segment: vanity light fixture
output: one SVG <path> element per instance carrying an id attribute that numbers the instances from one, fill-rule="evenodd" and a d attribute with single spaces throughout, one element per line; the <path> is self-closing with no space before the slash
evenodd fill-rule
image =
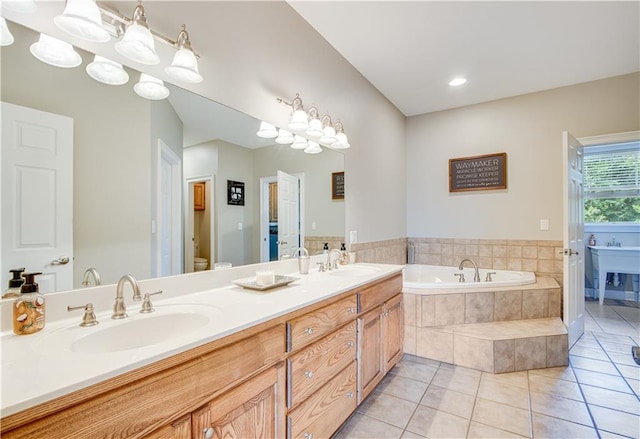
<path id="1" fill-rule="evenodd" d="M 320 143 L 326 145 L 331 145 L 336 142 L 337 142 L 336 131 L 331 122 L 331 118 L 328 114 L 324 116 L 321 119 L 323 127 L 323 134 L 318 141 Z"/>
<path id="2" fill-rule="evenodd" d="M 2 0 L 2 8 L 15 12 L 22 13 L 32 13 L 36 12 L 37 8 L 34 0 Z"/>
<path id="3" fill-rule="evenodd" d="M 290 147 L 294 149 L 305 149 L 309 146 L 308 145 L 307 139 L 299 135 L 295 135 L 294 140 Z"/>
<path id="4" fill-rule="evenodd" d="M 270 139 L 278 137 L 278 131 L 275 126 L 269 123 L 262 121 L 261 121 L 259 130 L 257 131 L 256 135 L 261 138 Z"/>
<path id="5" fill-rule="evenodd" d="M 461 86 L 467 82 L 467 79 L 463 77 L 458 77 L 449 81 L 449 85 L 453 87 Z"/>
<path id="6" fill-rule="evenodd" d="M 302 100 L 297 93 L 296 96 L 293 100 L 291 104 L 292 110 L 292 116 L 288 125 L 289 128 L 294 131 L 302 131 L 306 130 L 309 126 L 309 121 L 308 116 L 303 107 Z"/>
<path id="7" fill-rule="evenodd" d="M 331 143 L 331 147 L 335 149 L 346 149 L 350 147 L 347 136 L 344 132 L 343 124 L 339 121 L 335 122 L 336 137 L 337 141 L 332 144 Z"/>
<path id="8" fill-rule="evenodd" d="M 167 98 L 170 93 L 169 89 L 164 85 L 163 81 L 150 75 L 143 73 L 141 73 L 139 82 L 134 85 L 134 91 L 141 97 L 152 100 L 161 100 Z"/>
<path id="9" fill-rule="evenodd" d="M 188 34 L 186 30 L 186 25 L 183 24 L 176 40 L 176 46 L 179 48 L 174 57 L 171 65 L 165 68 L 166 73 L 173 78 L 179 80 L 190 83 L 200 83 L 203 79 L 198 70 L 197 58 L 191 46 Z"/>
<path id="10" fill-rule="evenodd" d="M 14 38 L 9 29 L 4 17 L 0 17 L 0 46 L 8 46 L 14 43 Z"/>
<path id="11" fill-rule="evenodd" d="M 115 46 L 116 51 L 130 60 L 143 64 L 150 65 L 155 65 L 159 63 L 159 58 L 155 50 L 154 38 L 148 26 L 141 1 L 140 0 L 134 10 L 131 22 L 127 28 L 121 41 L 117 42 Z"/>
<path id="12" fill-rule="evenodd" d="M 308 147 L 304 149 L 304 152 L 308 154 L 317 154 L 322 152 L 322 148 L 320 146 L 317 142 L 309 141 L 308 142 Z"/>
<path id="13" fill-rule="evenodd" d="M 283 129 L 279 129 L 277 138 L 275 140 L 276 143 L 286 145 L 290 144 L 294 142 L 294 137 L 292 133 L 288 131 Z"/>
<path id="14" fill-rule="evenodd" d="M 311 107 L 308 112 L 309 118 L 309 126 L 305 132 L 305 134 L 309 136 L 314 138 L 318 138 L 322 136 L 323 130 L 322 123 L 319 118 L 319 113 L 316 107 Z"/>
<path id="15" fill-rule="evenodd" d="M 87 65 L 86 70 L 90 77 L 91 77 L 97 81 L 109 85 L 122 85 L 128 82 L 129 76 L 121 64 L 110 60 L 99 55 L 95 55 L 94 61 Z"/>
<path id="16" fill-rule="evenodd" d="M 41 32 L 38 42 L 33 43 L 30 47 L 31 53 L 39 60 L 52 66 L 66 68 L 73 68 L 79 66 L 82 61 L 81 56 L 74 50 L 72 45 L 68 43 L 52 37 Z"/>
<path id="17" fill-rule="evenodd" d="M 106 29 L 102 25 L 101 13 L 97 5 L 94 0 L 66 0 L 65 8 L 62 14 L 54 18 L 54 22 L 59 28 L 72 35 L 85 40 L 93 42 L 106 42 L 110 40 L 110 36 Z"/>

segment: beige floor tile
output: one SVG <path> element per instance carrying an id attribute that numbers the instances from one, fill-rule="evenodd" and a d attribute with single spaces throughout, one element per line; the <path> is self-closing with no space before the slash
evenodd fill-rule
<path id="1" fill-rule="evenodd" d="M 575 356 L 570 356 L 570 362 L 574 369 L 582 369 L 618 376 L 619 374 L 617 369 L 613 365 L 610 361 L 603 361 L 587 358 Z"/>
<path id="2" fill-rule="evenodd" d="M 607 355 L 601 348 L 577 346 L 573 345 L 575 346 L 570 349 L 570 356 L 577 356 L 599 360 L 606 361 L 610 361 Z"/>
<path id="3" fill-rule="evenodd" d="M 577 383 L 547 377 L 539 375 L 529 374 L 529 385 L 530 391 L 534 391 L 542 393 L 545 393 L 561 397 L 582 401 L 583 399 Z"/>
<path id="4" fill-rule="evenodd" d="M 440 368 L 433 379 L 431 383 L 432 384 L 452 390 L 475 396 L 476 395 L 481 376 L 481 372 L 463 368 L 449 367 L 444 367 L 442 366 Z"/>
<path id="5" fill-rule="evenodd" d="M 431 366 L 437 369 L 441 364 L 441 362 L 439 361 L 414 355 L 409 355 L 406 354 L 403 356 L 403 360 L 421 364 Z"/>
<path id="6" fill-rule="evenodd" d="M 640 366 L 635 365 L 633 366 L 626 365 L 620 364 L 616 364 L 617 369 L 619 370 L 623 377 L 638 380 L 640 380 Z"/>
<path id="7" fill-rule="evenodd" d="M 356 412 L 343 427 L 332 439 L 399 439 L 402 434 L 402 429 L 390 425 L 370 417 L 357 413 Z"/>
<path id="8" fill-rule="evenodd" d="M 598 333 L 594 333 L 594 336 L 601 342 L 609 342 L 625 344 L 632 344 L 632 340 L 629 336 L 617 334 Z"/>
<path id="9" fill-rule="evenodd" d="M 404 431 L 403 435 L 402 433 L 401 439 L 429 439 L 423 436 L 412 432 L 406 431 Z"/>
<path id="10" fill-rule="evenodd" d="M 488 400 L 477 398 L 472 418 L 472 420 L 487 425 L 524 436 L 531 437 L 531 420 L 529 411 Z"/>
<path id="11" fill-rule="evenodd" d="M 574 372 L 579 383 L 590 385 L 597 387 L 601 387 L 620 392 L 631 393 L 633 392 L 629 387 L 624 378 L 619 376 L 615 376 L 584 370 L 576 369 Z"/>
<path id="12" fill-rule="evenodd" d="M 416 408 L 417 404 L 394 396 L 379 392 L 374 392 L 358 407 L 357 411 L 362 414 L 372 417 L 392 425 L 404 429 Z"/>
<path id="13" fill-rule="evenodd" d="M 465 438 L 468 428 L 469 420 L 464 418 L 440 411 L 424 406 L 418 406 L 406 429 L 411 432 L 419 434 L 432 439 L 441 438 Z"/>
<path id="14" fill-rule="evenodd" d="M 591 405 L 588 405 L 593 416 L 598 429 L 633 438 L 640 438 L 640 417 L 636 415 Z"/>
<path id="15" fill-rule="evenodd" d="M 427 365 L 403 359 L 390 371 L 391 373 L 423 382 L 429 384 L 437 371 L 437 367 Z"/>
<path id="16" fill-rule="evenodd" d="M 430 385 L 420 403 L 421 405 L 469 419 L 471 417 L 475 400 L 474 396 L 469 395 L 434 385 Z"/>
<path id="17" fill-rule="evenodd" d="M 531 392 L 531 406 L 533 412 L 559 418 L 568 421 L 585 425 L 593 428 L 593 423 L 589 414 L 586 403 L 570 399 L 555 396 L 548 394 L 536 392 Z"/>
<path id="18" fill-rule="evenodd" d="M 472 421 L 470 425 L 468 434 L 467 438 L 482 439 L 511 438 L 521 438 L 526 437 L 519 435 L 476 422 Z"/>
<path id="19" fill-rule="evenodd" d="M 603 430 L 599 430 L 600 438 L 603 439 L 629 439 L 627 438 L 629 437 L 620 435 L 613 433 L 607 432 Z"/>
<path id="20" fill-rule="evenodd" d="M 389 374 L 381 382 L 375 390 L 413 402 L 418 403 L 421 399 L 429 384 L 420 381 L 414 380 L 397 375 Z"/>
<path id="21" fill-rule="evenodd" d="M 624 343 L 608 342 L 604 341 L 600 343 L 607 353 L 615 352 L 622 353 L 626 354 L 630 352 L 633 345 L 629 340 L 629 343 Z"/>
<path id="22" fill-rule="evenodd" d="M 521 371 L 518 372 L 495 374 L 483 372 L 482 376 L 482 380 L 492 381 L 503 384 L 523 388 L 528 389 L 528 375 L 527 371 Z"/>
<path id="23" fill-rule="evenodd" d="M 599 436 L 594 428 L 593 428 L 556 418 L 534 413 L 533 416 L 533 430 L 535 438 L 555 439 L 553 438 L 561 439 L 574 438 L 587 439 L 591 438 L 595 439 Z"/>
<path id="24" fill-rule="evenodd" d="M 617 352 L 609 352 L 608 355 L 609 357 L 614 363 L 619 364 L 627 365 L 636 367 L 639 366 L 635 362 L 631 353 L 631 349 L 630 351 L 625 353 Z"/>
<path id="25" fill-rule="evenodd" d="M 576 382 L 576 378 L 574 373 L 571 367 L 567 366 L 562 366 L 558 367 L 529 370 L 528 372 L 529 376 L 532 375 L 539 375 L 551 378 L 562 379 L 562 380 Z"/>
<path id="26" fill-rule="evenodd" d="M 622 411 L 640 416 L 640 402 L 636 396 L 631 394 L 612 391 L 607 389 L 585 385 L 583 385 L 582 389 L 586 402 L 590 405 L 595 405 L 616 410 Z"/>
<path id="27" fill-rule="evenodd" d="M 482 380 L 478 392 L 478 397 L 527 410 L 529 410 L 529 390 L 522 388 L 508 385 L 488 380 Z"/>
<path id="28" fill-rule="evenodd" d="M 627 378 L 628 379 L 625 379 L 629 386 L 631 387 L 635 394 L 640 396 L 640 380 L 636 380 Z"/>

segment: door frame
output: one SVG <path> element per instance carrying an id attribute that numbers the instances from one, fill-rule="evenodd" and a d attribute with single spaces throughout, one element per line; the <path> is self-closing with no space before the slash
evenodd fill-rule
<path id="1" fill-rule="evenodd" d="M 215 244 L 216 240 L 215 229 L 216 220 L 215 197 L 215 175 L 207 175 L 205 176 L 186 178 L 184 181 L 185 200 L 184 207 L 184 244 L 183 248 L 184 256 L 184 273 L 190 273 L 194 271 L 194 232 L 193 228 L 194 220 L 194 183 L 206 182 L 205 189 L 205 197 L 210 200 L 209 206 L 211 218 L 210 223 L 210 254 L 209 267 L 212 269 L 217 258 L 217 250 Z"/>
<path id="2" fill-rule="evenodd" d="M 156 218 L 155 238 L 156 242 L 156 256 L 155 277 L 159 276 L 162 271 L 162 231 L 165 226 L 162 221 L 162 206 L 165 204 L 162 192 L 162 163 L 165 162 L 169 163 L 171 167 L 171 198 L 169 201 L 171 205 L 171 275 L 180 274 L 183 264 L 181 251 L 183 246 L 181 241 L 182 231 L 182 216 L 179 208 L 175 208 L 182 206 L 181 193 L 182 171 L 182 160 L 162 139 L 157 138 L 157 147 Z"/>

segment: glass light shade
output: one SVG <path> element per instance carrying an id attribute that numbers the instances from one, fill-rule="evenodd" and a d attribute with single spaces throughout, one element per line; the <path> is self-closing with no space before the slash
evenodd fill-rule
<path id="1" fill-rule="evenodd" d="M 41 33 L 38 42 L 34 43 L 30 46 L 31 53 L 39 60 L 53 66 L 65 68 L 71 68 L 79 66 L 82 61 L 81 56 L 74 50 L 72 45 L 68 43 Z"/>
<path id="2" fill-rule="evenodd" d="M 347 136 L 344 132 L 338 132 L 336 135 L 337 141 L 332 144 L 331 145 L 332 148 L 339 149 L 346 149 L 350 147 Z"/>
<path id="3" fill-rule="evenodd" d="M 197 59 L 193 51 L 185 48 L 181 48 L 175 54 L 171 65 L 165 68 L 166 73 L 173 78 L 182 81 L 190 83 L 197 83 L 202 82 L 203 78 L 199 73 L 198 68 Z"/>
<path id="4" fill-rule="evenodd" d="M 308 143 L 306 139 L 301 136 L 297 135 L 295 135 L 293 143 L 289 146 L 294 149 L 305 149 L 308 147 Z"/>
<path id="5" fill-rule="evenodd" d="M 294 112 L 288 126 L 291 130 L 298 131 L 302 131 L 306 130 L 309 126 L 309 122 L 307 113 L 303 110 L 299 110 L 294 111 Z"/>
<path id="6" fill-rule="evenodd" d="M 259 137 L 269 139 L 275 138 L 278 136 L 278 132 L 274 125 L 268 123 L 263 121 L 261 121 L 259 130 L 257 131 L 256 135 Z"/>
<path id="7" fill-rule="evenodd" d="M 156 53 L 153 37 L 149 29 L 135 22 L 128 26 L 122 39 L 114 45 L 117 52 L 131 60 L 142 64 L 151 65 L 155 65 L 159 63 L 159 57 Z"/>
<path id="8" fill-rule="evenodd" d="M 329 125 L 330 126 L 325 126 L 323 130 L 323 134 L 318 141 L 320 143 L 327 145 L 331 145 L 337 141 L 336 134 L 334 127 Z"/>
<path id="9" fill-rule="evenodd" d="M 109 85 L 121 85 L 127 83 L 129 79 L 128 73 L 124 70 L 122 65 L 96 54 L 93 62 L 87 65 L 86 70 L 90 77 L 91 77 L 97 81 Z"/>
<path id="10" fill-rule="evenodd" d="M 0 17 L 0 46 L 8 46 L 14 43 L 14 38 L 10 31 L 6 22 L 5 18 Z"/>
<path id="11" fill-rule="evenodd" d="M 163 81 L 147 74 L 141 73 L 139 82 L 134 85 L 134 91 L 141 97 L 152 100 L 161 100 L 167 98 L 170 93 L 169 89 L 164 85 Z"/>
<path id="12" fill-rule="evenodd" d="M 88 41 L 97 42 L 105 42 L 110 40 L 110 35 L 105 29 L 102 24 L 101 13 L 97 5 L 94 0 L 67 0 L 65 8 L 62 14 L 54 18 L 54 22 L 59 28 L 72 35 Z"/>
<path id="13" fill-rule="evenodd" d="M 322 149 L 318 143 L 311 141 L 308 142 L 308 147 L 304 149 L 304 152 L 308 154 L 317 154 L 322 152 Z"/>
<path id="14" fill-rule="evenodd" d="M 317 138 L 321 137 L 323 133 L 322 124 L 322 123 L 318 118 L 314 118 L 309 121 L 309 126 L 305 133 L 306 134 L 312 137 Z"/>
<path id="15" fill-rule="evenodd" d="M 5 0 L 1 2 L 3 7 L 1 8 L 20 13 L 35 13 L 37 8 L 34 0 Z"/>
<path id="16" fill-rule="evenodd" d="M 278 133 L 278 136 L 275 141 L 278 144 L 282 144 L 284 145 L 293 143 L 294 139 L 294 137 L 292 133 L 286 130 L 282 129 L 280 129 Z"/>

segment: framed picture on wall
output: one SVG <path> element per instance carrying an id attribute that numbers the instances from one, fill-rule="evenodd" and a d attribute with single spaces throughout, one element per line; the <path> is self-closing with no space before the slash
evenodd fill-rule
<path id="1" fill-rule="evenodd" d="M 340 172 L 332 172 L 332 200 L 344 200 L 344 171 Z"/>
<path id="2" fill-rule="evenodd" d="M 244 206 L 245 202 L 245 195 L 244 186 L 245 186 L 244 182 L 240 182 L 228 180 L 227 183 L 227 192 L 228 196 L 227 205 L 233 205 Z"/>

